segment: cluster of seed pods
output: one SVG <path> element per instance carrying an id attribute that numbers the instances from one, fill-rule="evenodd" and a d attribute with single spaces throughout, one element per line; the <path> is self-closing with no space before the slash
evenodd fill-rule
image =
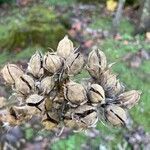
<path id="1" fill-rule="evenodd" d="M 17 125 L 30 120 L 34 116 L 38 116 L 44 128 L 52 130 L 52 129 L 63 126 L 75 129 L 76 130 L 82 130 L 96 126 L 97 122 L 102 118 L 113 125 L 125 125 L 127 120 L 127 109 L 131 108 L 139 101 L 141 92 L 136 90 L 126 91 L 123 85 L 119 80 L 116 75 L 111 72 L 111 65 L 108 65 L 106 57 L 103 51 L 99 50 L 91 50 L 87 59 L 76 49 L 74 49 L 72 41 L 66 36 L 58 43 L 57 52 L 48 52 L 44 54 L 37 52 L 33 55 L 29 61 L 27 69 L 23 70 L 14 64 L 6 64 L 1 71 L 3 77 L 7 84 L 12 85 L 12 94 L 16 96 L 17 104 L 9 108 L 9 113 L 5 114 L 0 117 L 2 122 L 7 122 L 11 125 Z M 89 72 L 90 78 L 84 83 L 78 83 L 73 80 L 74 76 L 80 73 L 84 69 Z"/>

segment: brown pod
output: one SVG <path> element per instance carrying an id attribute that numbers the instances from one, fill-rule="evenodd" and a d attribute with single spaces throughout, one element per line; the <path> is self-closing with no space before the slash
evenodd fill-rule
<path id="1" fill-rule="evenodd" d="M 16 65 L 14 64 L 8 64 L 6 65 L 5 65 L 1 71 L 3 77 L 5 81 L 9 84 L 14 84 L 16 79 L 17 79 L 25 73 Z"/>
<path id="2" fill-rule="evenodd" d="M 67 37 L 69 36 L 65 36 L 58 44 L 57 49 L 57 55 L 58 55 L 66 59 L 70 54 L 73 50 L 74 48 L 73 49 L 73 45 L 72 41 Z"/>
<path id="3" fill-rule="evenodd" d="M 34 77 L 38 78 L 42 76 L 43 76 L 44 72 L 44 70 L 42 65 L 43 61 L 42 63 L 43 59 L 43 58 L 40 52 L 37 51 L 31 58 L 28 64 L 27 72 L 31 73 Z"/>
<path id="4" fill-rule="evenodd" d="M 103 87 L 98 84 L 92 84 L 90 87 L 88 94 L 89 94 L 90 101 L 95 104 L 99 104 L 97 103 L 101 104 L 104 104 L 105 102 L 105 93 L 103 88 L 101 88 Z"/>
<path id="5" fill-rule="evenodd" d="M 102 51 L 98 50 L 92 50 L 89 55 L 87 65 L 88 72 L 89 72 L 91 76 L 97 79 L 99 79 L 100 75 L 101 72 L 106 68 L 107 64 L 106 56 L 105 55 Z"/>
<path id="6" fill-rule="evenodd" d="M 64 93 L 65 99 L 67 99 L 70 103 L 71 104 L 75 105 L 75 106 L 84 104 L 85 102 L 86 104 L 87 99 L 85 87 L 84 89 L 83 85 L 80 84 L 72 81 L 68 82 L 64 87 Z"/>
<path id="7" fill-rule="evenodd" d="M 48 76 L 44 78 L 43 78 L 40 85 L 41 89 L 42 92 L 46 94 L 50 93 L 53 89 L 55 85 L 55 81 L 53 77 L 54 76 Z"/>
<path id="8" fill-rule="evenodd" d="M 120 107 L 116 105 L 109 105 L 105 107 L 105 114 L 106 120 L 112 124 L 113 125 L 125 125 L 125 124 L 127 120 L 127 116 L 125 110 Z"/>
<path id="9" fill-rule="evenodd" d="M 83 55 L 81 53 L 77 52 L 75 53 L 74 51 L 73 54 L 72 52 L 66 60 L 65 65 L 65 69 L 68 75 L 72 75 L 72 76 L 77 74 L 83 69 L 85 61 Z"/>
<path id="10" fill-rule="evenodd" d="M 121 94 L 117 97 L 116 102 L 118 105 L 129 109 L 133 107 L 133 106 L 137 104 L 140 98 L 141 92 L 137 90 L 130 90 L 132 91 L 125 92 Z"/>
<path id="11" fill-rule="evenodd" d="M 30 93 L 32 91 L 34 91 L 34 82 L 33 78 L 29 76 L 24 74 L 24 75 L 19 78 L 15 81 L 15 88 L 16 92 L 21 94 L 26 95 Z"/>
<path id="12" fill-rule="evenodd" d="M 49 71 L 49 72 L 53 74 L 58 72 L 61 68 L 63 64 L 63 62 L 61 58 L 57 55 L 53 54 L 49 52 L 44 55 L 44 60 L 43 65 L 45 69 Z"/>

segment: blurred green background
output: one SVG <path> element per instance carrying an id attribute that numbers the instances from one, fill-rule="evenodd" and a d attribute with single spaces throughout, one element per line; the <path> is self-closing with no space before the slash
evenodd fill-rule
<path id="1" fill-rule="evenodd" d="M 142 34 L 133 34 L 134 30 L 136 29 L 137 13 L 139 6 L 139 0 L 127 0 L 125 6 L 118 30 L 117 36 L 113 37 L 110 31 L 112 27 L 112 18 L 114 17 L 116 8 L 112 11 L 107 10 L 108 6 L 107 0 L 47 0 L 43 1 L 37 0 L 0 0 L 0 67 L 2 67 L 6 62 L 21 63 L 27 62 L 32 54 L 38 49 L 44 52 L 52 48 L 55 50 L 60 39 L 62 39 L 67 33 L 74 42 L 76 47 L 84 43 L 86 48 L 90 50 L 94 46 L 96 46 L 104 51 L 110 63 L 117 62 L 113 67 L 114 72 L 118 74 L 120 80 L 124 82 L 127 89 L 137 89 L 142 91 L 141 99 L 138 105 L 133 108 L 130 112 L 133 123 L 133 130 L 140 126 L 148 133 L 150 132 L 150 106 L 149 102 L 150 90 L 150 45 L 150 37 L 148 30 Z M 93 150 L 98 149 L 119 149 L 119 145 L 127 144 L 126 149 L 132 149 L 132 146 L 125 140 L 124 135 L 127 131 L 125 129 L 113 127 L 99 123 L 96 129 L 100 132 L 99 136 L 82 133 L 75 133 L 69 132 L 62 138 L 55 139 L 48 145 L 48 149 L 57 150 L 72 150 L 89 149 Z M 37 136 L 41 136 L 43 138 L 51 138 L 51 133 L 46 131 L 38 131 L 30 126 L 23 126 L 24 137 L 27 142 L 32 143 Z M 88 76 L 87 72 L 83 72 L 76 77 L 76 80 L 80 80 Z M 118 1 L 112 1 L 112 4 L 118 3 Z M 93 43 L 88 45 L 88 42 Z"/>

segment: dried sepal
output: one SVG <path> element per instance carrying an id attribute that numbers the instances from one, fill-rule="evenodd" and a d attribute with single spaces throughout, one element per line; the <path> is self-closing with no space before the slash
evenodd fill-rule
<path id="1" fill-rule="evenodd" d="M 61 70 L 62 64 L 63 66 L 63 62 L 61 58 L 61 57 L 58 56 L 58 55 L 50 53 L 51 52 L 47 52 L 44 56 L 44 60 L 43 64 L 44 68 L 50 72 L 50 73 L 54 74 Z"/>
<path id="2" fill-rule="evenodd" d="M 51 89 L 52 91 L 55 85 L 55 81 L 53 76 L 48 76 L 44 78 L 43 78 L 41 82 L 40 86 L 42 93 L 47 94 L 51 92 Z"/>
<path id="3" fill-rule="evenodd" d="M 105 54 L 101 51 L 97 49 L 98 50 L 92 50 L 89 55 L 88 58 L 87 67 L 89 74 L 93 77 L 97 79 L 99 79 L 100 75 L 101 72 L 106 68 L 107 64 L 107 62 Z"/>
<path id="4" fill-rule="evenodd" d="M 124 109 L 116 105 L 109 105 L 105 107 L 105 113 L 106 121 L 110 122 L 112 125 L 125 125 L 127 121 L 127 117 L 126 113 Z"/>
<path id="5" fill-rule="evenodd" d="M 38 78 L 42 76 L 43 76 L 44 72 L 43 65 L 42 67 L 43 61 L 42 63 L 43 59 L 42 54 L 41 53 L 37 51 L 31 58 L 28 64 L 27 72 L 31 73 L 34 77 Z"/>
<path id="6" fill-rule="evenodd" d="M 105 93 L 103 88 L 101 88 L 103 87 L 98 84 L 91 84 L 91 85 L 88 92 L 90 101 L 95 104 L 104 104 L 105 102 Z"/>
<path id="7" fill-rule="evenodd" d="M 72 52 L 66 60 L 65 63 L 65 71 L 66 71 L 68 75 L 72 76 L 77 74 L 83 69 L 84 65 L 85 62 L 84 57 L 80 52 L 73 52 L 73 54 Z"/>
<path id="8" fill-rule="evenodd" d="M 117 97 L 115 101 L 119 106 L 124 107 L 130 109 L 135 105 L 137 104 L 140 98 L 141 92 L 141 91 L 136 90 L 133 90 L 129 91 L 122 93 Z"/>
<path id="9" fill-rule="evenodd" d="M 58 44 L 57 49 L 57 54 L 62 57 L 66 59 L 70 54 L 73 50 L 74 49 L 72 41 L 67 37 L 69 36 L 65 36 Z"/>
<path id="10" fill-rule="evenodd" d="M 64 87 L 64 93 L 65 99 L 69 101 L 71 105 L 72 104 L 75 105 L 75 106 L 84 104 L 85 102 L 86 104 L 87 99 L 85 87 L 84 89 L 83 85 L 80 84 L 72 81 L 68 82 Z"/>
<path id="11" fill-rule="evenodd" d="M 5 65 L 1 71 L 3 77 L 5 81 L 9 84 L 14 84 L 16 80 L 17 79 L 25 73 L 16 65 L 14 64 L 8 64 L 6 65 Z"/>

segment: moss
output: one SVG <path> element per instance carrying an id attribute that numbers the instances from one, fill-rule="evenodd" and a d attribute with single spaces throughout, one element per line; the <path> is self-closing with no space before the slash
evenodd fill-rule
<path id="1" fill-rule="evenodd" d="M 65 26 L 60 23 L 62 22 L 59 22 L 59 19 L 55 14 L 52 9 L 50 9 L 43 7 L 39 6 L 35 6 L 29 10 L 25 16 L 21 16 L 26 18 L 18 20 L 17 19 L 12 22 L 8 25 L 9 29 L 8 31 L 7 29 L 4 37 L 3 35 L 1 39 L 0 37 L 0 46 L 2 49 L 6 49 L 11 50 L 18 48 L 25 48 L 31 46 L 31 47 L 36 46 L 48 47 L 51 46 L 51 48 L 56 48 L 56 46 L 60 39 L 66 34 L 66 30 Z M 0 34 L 3 34 L 4 31 L 2 30 Z M 1 27 L 4 28 L 4 25 Z"/>

